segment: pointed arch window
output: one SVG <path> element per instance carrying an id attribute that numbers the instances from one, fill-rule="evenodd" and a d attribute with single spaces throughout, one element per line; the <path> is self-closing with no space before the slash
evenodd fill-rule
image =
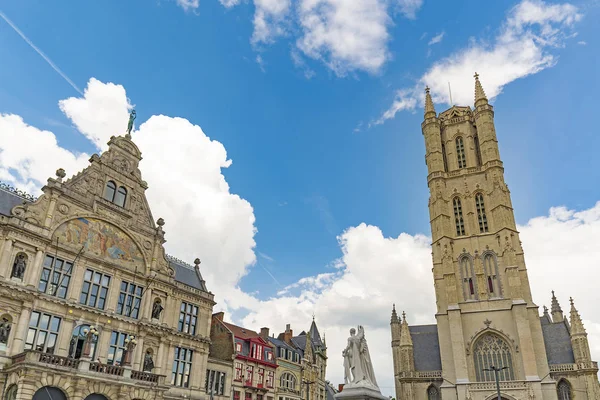
<path id="1" fill-rule="evenodd" d="M 459 169 L 466 168 L 466 159 L 464 146 L 464 142 L 462 137 L 458 137 L 455 141 L 456 147 L 457 157 L 458 167 Z"/>
<path id="2" fill-rule="evenodd" d="M 507 342 L 498 335 L 494 333 L 486 333 L 479 338 L 475 344 L 473 349 L 474 363 L 477 381 L 482 382 L 490 382 L 495 381 L 495 375 L 494 371 L 490 370 L 492 366 L 498 368 L 507 367 L 498 372 L 500 381 L 512 381 L 514 378 L 511 349 Z"/>
<path id="3" fill-rule="evenodd" d="M 105 188 L 104 198 L 109 201 L 113 202 L 115 197 L 116 191 L 116 186 L 115 182 L 111 181 L 108 181 Z"/>
<path id="4" fill-rule="evenodd" d="M 487 284 L 487 290 L 491 297 L 501 297 L 501 293 L 500 284 L 498 276 L 498 268 L 496 255 L 490 252 L 485 254 L 483 258 L 484 273 L 485 273 Z"/>
<path id="5" fill-rule="evenodd" d="M 476 286 L 474 273 L 472 261 L 469 256 L 463 256 L 459 261 L 463 283 L 463 291 L 465 300 L 474 300 L 477 298 L 476 291 Z"/>
<path id="6" fill-rule="evenodd" d="M 440 399 L 439 395 L 439 391 L 436 386 L 432 385 L 427 389 L 427 399 L 430 400 L 438 400 Z"/>
<path id="7" fill-rule="evenodd" d="M 475 134 L 473 139 L 474 141 L 474 147 L 476 158 L 477 166 L 481 166 L 482 165 L 481 152 L 478 135 L 476 134 Z"/>
<path id="8" fill-rule="evenodd" d="M 442 142 L 441 148 L 443 160 L 444 173 L 448 171 L 448 167 L 446 151 L 445 145 Z"/>
<path id="9" fill-rule="evenodd" d="M 455 197 L 453 200 L 453 204 L 455 220 L 456 230 L 456 235 L 459 236 L 464 236 L 465 234 L 465 228 L 463 216 L 462 207 L 461 201 L 459 197 Z"/>
<path id="10" fill-rule="evenodd" d="M 557 390 L 558 400 L 571 400 L 572 398 L 571 391 L 571 387 L 569 383 L 565 380 L 563 379 L 558 383 L 557 388 Z"/>
<path id="11" fill-rule="evenodd" d="M 488 224 L 485 207 L 483 193 L 477 193 L 476 198 L 476 208 L 479 225 L 480 233 L 484 233 L 489 231 Z"/>
<path id="12" fill-rule="evenodd" d="M 114 201 L 115 204 L 121 207 L 124 207 L 127 196 L 127 191 L 125 187 L 121 186 L 116 193 Z"/>

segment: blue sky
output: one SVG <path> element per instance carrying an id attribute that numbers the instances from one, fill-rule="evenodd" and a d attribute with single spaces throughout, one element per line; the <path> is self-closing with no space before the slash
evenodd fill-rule
<path id="1" fill-rule="evenodd" d="M 398 238 L 401 233 L 429 235 L 424 147 L 420 127 L 422 119 L 421 94 L 424 83 L 433 87 L 438 113 L 447 107 L 447 81 L 451 83 L 455 103 L 471 106 L 475 68 L 480 74 L 484 88 L 493 99 L 500 147 L 518 223 L 525 226 L 531 218 L 548 215 L 550 207 L 563 206 L 570 210 L 589 210 L 599 199 L 600 160 L 596 155 L 600 140 L 594 119 L 600 83 L 597 67 L 600 63 L 600 9 L 598 1 L 546 2 L 456 2 L 364 0 L 369 7 L 380 7 L 380 13 L 365 19 L 355 10 L 344 11 L 335 0 L 319 0 L 325 5 L 309 15 L 299 10 L 307 0 L 295 2 L 285 11 L 269 13 L 259 5 L 271 2 L 165 1 L 50 2 L 29 0 L 2 2 L 0 10 L 83 91 L 91 78 L 123 86 L 138 115 L 138 125 L 155 115 L 185 118 L 224 147 L 233 164 L 221 171 L 232 193 L 248 201 L 253 208 L 257 262 L 238 283 L 241 290 L 265 302 L 299 279 L 338 271 L 333 266 L 344 254 L 337 239 L 348 229 L 363 223 L 379 228 L 385 238 Z M 27 125 L 53 132 L 61 147 L 75 154 L 99 151 L 57 105 L 59 100 L 81 96 L 4 21 L 0 21 L 0 113 L 21 116 Z M 492 50 L 529 43 L 532 39 L 543 60 L 515 59 L 514 54 Z M 514 6 L 534 5 L 547 13 L 519 15 Z M 481 67 L 460 61 L 470 51 L 480 56 Z M 306 22 L 310 16 L 324 20 L 325 35 Z M 260 32 L 255 21 L 266 13 L 267 32 Z M 166 172 L 177 154 L 162 154 Z M 339 12 L 340 19 L 327 20 L 328 7 Z M 398 106 L 406 96 L 416 104 Z M 162 191 L 178 191 L 179 187 L 163 187 Z M 381 118 L 396 105 L 396 112 Z M 552 13 L 568 4 L 571 8 Z M 361 46 L 347 45 L 353 39 Z"/>

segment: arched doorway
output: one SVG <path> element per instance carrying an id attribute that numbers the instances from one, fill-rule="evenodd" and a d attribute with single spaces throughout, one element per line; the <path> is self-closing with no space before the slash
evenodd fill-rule
<path id="1" fill-rule="evenodd" d="M 107 397 L 101 394 L 94 393 L 87 396 L 84 400 L 109 400 Z"/>
<path id="2" fill-rule="evenodd" d="M 17 395 L 18 388 L 16 384 L 12 384 L 14 385 L 9 386 L 8 390 L 6 391 L 5 400 L 15 400 Z"/>
<path id="3" fill-rule="evenodd" d="M 70 344 L 69 351 L 69 357 L 79 359 L 82 355 L 86 332 L 92 327 L 88 324 L 83 324 L 74 328 Z M 90 355 L 93 361 L 95 358 L 96 342 L 92 341 L 90 345 Z"/>
<path id="4" fill-rule="evenodd" d="M 67 398 L 63 392 L 63 391 L 58 388 L 49 386 L 46 386 L 39 389 L 33 396 L 32 400 L 67 400 Z"/>

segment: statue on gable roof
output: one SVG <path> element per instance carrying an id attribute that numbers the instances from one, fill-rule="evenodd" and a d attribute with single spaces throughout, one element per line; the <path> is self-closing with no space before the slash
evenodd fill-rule
<path id="1" fill-rule="evenodd" d="M 127 132 L 127 136 L 129 137 L 131 136 L 131 132 L 133 128 L 133 123 L 136 118 L 136 113 L 135 109 L 133 109 L 130 114 L 128 123 Z"/>

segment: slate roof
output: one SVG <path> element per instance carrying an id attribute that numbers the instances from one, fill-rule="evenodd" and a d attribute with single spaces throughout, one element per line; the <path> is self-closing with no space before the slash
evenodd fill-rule
<path id="1" fill-rule="evenodd" d="M 4 215 L 9 216 L 12 208 L 25 202 L 30 203 L 33 199 L 33 197 L 23 193 L 20 195 L 17 190 L 5 184 L 0 183 L 0 214 Z"/>
<path id="2" fill-rule="evenodd" d="M 268 340 L 275 346 L 279 348 L 279 347 L 286 348 L 293 351 L 297 352 L 299 350 L 293 346 L 290 345 L 284 341 L 273 337 L 269 337 Z"/>
<path id="3" fill-rule="evenodd" d="M 413 341 L 415 370 L 418 371 L 433 371 L 442 370 L 437 325 L 417 325 L 408 327 Z"/>
<path id="4" fill-rule="evenodd" d="M 197 289 L 205 291 L 208 291 L 205 282 L 202 277 L 200 271 L 196 271 L 195 267 L 194 267 L 175 257 L 168 255 L 167 254 L 166 258 L 170 266 L 174 269 L 175 273 L 175 280 Z"/>
<path id="5" fill-rule="evenodd" d="M 550 364 L 569 364 L 575 362 L 569 330 L 565 321 L 553 323 L 541 316 L 542 330 L 549 365 Z"/>
<path id="6" fill-rule="evenodd" d="M 234 335 L 235 336 L 242 339 L 248 339 L 257 338 L 261 336 L 256 332 L 242 327 L 241 327 L 223 321 L 223 323 Z"/>

